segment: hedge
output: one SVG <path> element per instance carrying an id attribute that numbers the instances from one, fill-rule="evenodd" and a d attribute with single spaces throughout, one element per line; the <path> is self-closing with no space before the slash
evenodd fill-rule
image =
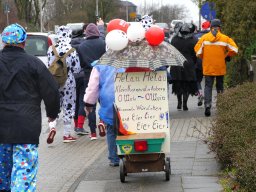
<path id="1" fill-rule="evenodd" d="M 246 83 L 233 88 L 227 89 L 224 94 L 218 95 L 217 102 L 217 113 L 215 121 L 213 125 L 211 141 L 211 149 L 216 152 L 217 156 L 224 168 L 233 167 L 236 169 L 236 177 L 241 186 L 245 188 L 249 192 L 255 191 L 256 187 L 256 117 L 256 83 Z"/>

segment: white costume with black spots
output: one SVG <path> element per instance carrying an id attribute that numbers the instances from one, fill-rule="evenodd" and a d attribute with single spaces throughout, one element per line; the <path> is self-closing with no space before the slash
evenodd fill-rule
<path id="1" fill-rule="evenodd" d="M 75 110 L 76 94 L 76 88 L 75 79 L 73 73 L 79 73 L 81 70 L 79 58 L 76 51 L 75 51 L 66 57 L 66 60 L 68 75 L 66 82 L 64 86 L 59 88 L 60 95 L 61 107 L 63 109 L 64 131 L 64 136 L 68 136 L 70 134 L 71 130 L 71 122 L 73 118 Z M 71 40 L 72 30 L 65 26 L 60 26 L 58 29 L 57 33 L 56 33 L 58 37 L 58 42 L 55 46 L 57 51 L 60 56 L 65 54 L 66 52 L 72 48 L 71 45 Z M 52 48 L 53 47 L 49 47 L 48 52 L 48 67 L 51 65 L 55 58 Z"/>
<path id="2" fill-rule="evenodd" d="M 146 31 L 153 25 L 154 21 L 152 17 L 152 16 L 145 15 L 141 18 L 140 22 L 141 22 L 143 27 L 144 27 Z"/>

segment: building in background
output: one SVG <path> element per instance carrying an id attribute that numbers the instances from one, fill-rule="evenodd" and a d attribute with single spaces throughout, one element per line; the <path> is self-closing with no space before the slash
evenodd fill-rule
<path id="1" fill-rule="evenodd" d="M 135 20 L 137 16 L 137 6 L 129 1 L 120 1 L 119 6 L 119 18 L 127 21 L 135 21 Z"/>

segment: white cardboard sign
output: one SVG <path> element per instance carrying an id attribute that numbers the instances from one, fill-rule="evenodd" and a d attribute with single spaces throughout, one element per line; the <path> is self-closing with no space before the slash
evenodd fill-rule
<path id="1" fill-rule="evenodd" d="M 117 73 L 115 80 L 115 102 L 120 112 L 123 124 L 126 129 L 132 132 L 141 133 L 147 133 L 166 132 L 166 138 L 164 143 L 162 147 L 163 152 L 168 153 L 170 152 L 170 130 L 169 115 L 168 92 L 166 71 L 153 71 L 151 72 L 143 72 L 121 73 Z"/>

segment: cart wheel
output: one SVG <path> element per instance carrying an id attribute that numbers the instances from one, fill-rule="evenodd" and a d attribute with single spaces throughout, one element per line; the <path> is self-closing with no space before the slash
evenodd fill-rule
<path id="1" fill-rule="evenodd" d="M 121 159 L 119 164 L 120 168 L 120 180 L 123 184 L 125 181 L 125 167 L 123 159 Z"/>
<path id="2" fill-rule="evenodd" d="M 167 157 L 166 159 L 169 163 L 170 171 L 170 176 L 171 174 L 171 162 L 170 157 Z"/>
<path id="3" fill-rule="evenodd" d="M 166 181 L 169 181 L 170 179 L 171 170 L 170 159 L 168 156 L 165 161 L 165 171 Z"/>
<path id="4" fill-rule="evenodd" d="M 123 158 L 124 169 L 124 173 L 126 177 L 127 175 L 126 162 L 126 158 Z"/>

